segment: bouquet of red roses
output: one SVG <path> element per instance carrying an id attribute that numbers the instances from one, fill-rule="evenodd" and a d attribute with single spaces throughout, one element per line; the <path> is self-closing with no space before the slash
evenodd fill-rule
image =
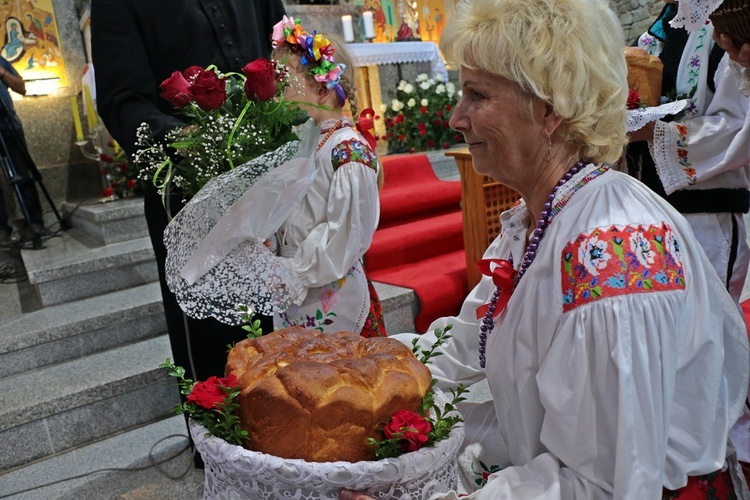
<path id="1" fill-rule="evenodd" d="M 192 197 L 208 180 L 297 139 L 292 127 L 306 121 L 306 115 L 295 103 L 284 98 L 284 91 L 290 83 L 288 68 L 280 63 L 262 58 L 245 65 L 239 73 L 221 73 L 214 65 L 207 68 L 192 66 L 182 71 L 176 71 L 160 85 L 160 96 L 168 101 L 184 116 L 191 118 L 187 124 L 168 133 L 162 144 L 155 141 L 147 124 L 142 124 L 138 131 L 136 161 L 142 165 L 141 178 L 154 183 L 163 193 L 173 187 L 179 187 L 186 199 Z"/>

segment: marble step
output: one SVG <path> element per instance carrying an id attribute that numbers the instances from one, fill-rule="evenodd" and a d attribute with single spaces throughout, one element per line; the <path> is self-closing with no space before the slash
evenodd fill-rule
<path id="1" fill-rule="evenodd" d="M 143 197 L 136 197 L 84 205 L 79 205 L 67 202 L 62 203 L 62 209 L 70 221 L 71 226 L 90 236 L 101 243 L 108 244 L 121 242 L 148 236 L 148 230 L 144 214 Z"/>
<path id="2" fill-rule="evenodd" d="M 145 284 L 156 281 L 158 276 L 151 243 L 147 237 L 112 244 L 104 245 L 77 229 L 72 229 L 48 241 L 45 248 L 37 250 L 23 250 L 21 254 L 28 276 L 29 283 L 35 286 L 38 295 L 44 307 L 64 303 Z"/>
<path id="3" fill-rule="evenodd" d="M 189 450 L 180 452 L 187 446 L 187 431 L 184 418 L 180 416 L 171 416 L 41 460 L 0 473 L 0 498 L 11 500 L 68 499 L 68 500 L 118 498 L 145 499 L 201 499 L 203 490 L 203 472 L 192 468 L 192 455 Z M 166 461 L 158 467 L 176 478 L 190 467 L 190 473 L 183 479 L 177 481 L 169 479 L 153 467 L 148 467 L 152 459 L 157 462 Z M 132 469 L 141 468 L 145 470 L 96 472 L 106 468 Z M 176 454 L 177 458 L 168 460 Z"/>
<path id="4" fill-rule="evenodd" d="M 3 403 L 0 407 L 0 472 L 67 451 L 116 433 L 125 431 L 169 416 L 171 407 L 180 400 L 175 381 L 159 365 L 172 355 L 167 335 L 162 335 L 85 357 L 0 379 L 0 392 Z"/>
<path id="5" fill-rule="evenodd" d="M 77 301 L 48 307 L 9 319 L 0 320 L 0 379 L 26 371 L 63 362 L 158 335 L 166 332 L 166 327 L 159 284 L 155 282 Z"/>

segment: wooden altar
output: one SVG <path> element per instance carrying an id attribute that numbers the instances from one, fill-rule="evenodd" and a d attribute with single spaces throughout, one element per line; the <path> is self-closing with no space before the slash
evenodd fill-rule
<path id="1" fill-rule="evenodd" d="M 463 228 L 469 290 L 473 288 L 481 279 L 481 274 L 477 267 L 477 263 L 482 257 L 489 244 L 499 235 L 501 227 L 499 217 L 501 213 L 514 205 L 520 196 L 517 192 L 487 176 L 480 175 L 474 171 L 471 155 L 466 148 L 450 150 L 444 154 L 454 157 L 461 177 Z"/>

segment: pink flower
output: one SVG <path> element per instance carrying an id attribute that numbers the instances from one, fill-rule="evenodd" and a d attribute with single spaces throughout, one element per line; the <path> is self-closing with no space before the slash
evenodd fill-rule
<path id="1" fill-rule="evenodd" d="M 326 314 L 330 311 L 332 307 L 336 302 L 336 295 L 333 290 L 327 289 L 322 292 L 319 297 L 322 307 L 323 312 Z"/>

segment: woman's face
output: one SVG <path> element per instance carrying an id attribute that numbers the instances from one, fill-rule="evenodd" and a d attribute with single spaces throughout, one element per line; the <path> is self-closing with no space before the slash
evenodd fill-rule
<path id="1" fill-rule="evenodd" d="M 462 96 L 455 108 L 450 120 L 451 127 L 462 133 L 469 147 L 475 171 L 482 175 L 488 175 L 500 182 L 517 189 L 537 174 L 530 167 L 538 166 L 547 153 L 547 138 L 541 120 L 544 115 L 544 105 L 539 99 L 533 99 L 531 106 L 527 104 L 527 97 L 523 96 L 518 85 L 488 72 L 462 67 L 460 76 Z M 538 121 L 533 120 L 537 115 Z"/>

